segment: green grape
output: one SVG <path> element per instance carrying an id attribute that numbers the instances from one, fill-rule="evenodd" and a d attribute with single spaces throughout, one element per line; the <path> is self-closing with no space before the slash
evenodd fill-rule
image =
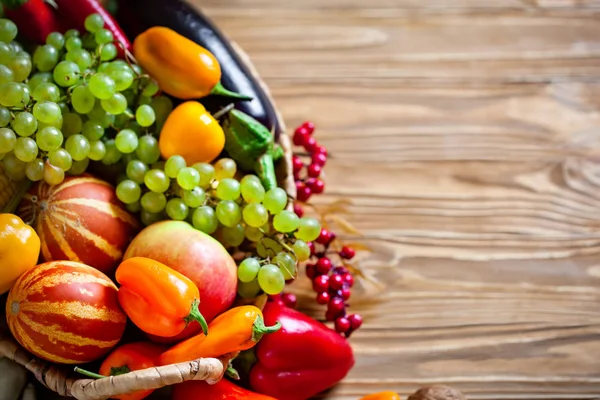
<path id="1" fill-rule="evenodd" d="M 12 58 L 9 62 L 7 66 L 12 70 L 13 74 L 13 80 L 16 82 L 23 82 L 28 77 L 32 70 L 32 63 L 30 58 L 24 55 L 19 55 Z"/>
<path id="2" fill-rule="evenodd" d="M 15 54 L 16 55 L 18 53 L 23 52 L 23 48 L 21 44 L 18 42 L 13 40 L 10 44 L 9 44 L 12 50 L 13 54 Z"/>
<path id="3" fill-rule="evenodd" d="M 206 163 L 198 163 L 193 165 L 193 168 L 199 172 L 200 176 L 200 180 L 198 185 L 202 188 L 205 189 L 209 187 L 213 179 L 214 179 L 215 173 L 214 167 L 210 164 Z"/>
<path id="4" fill-rule="evenodd" d="M 148 127 L 152 125 L 155 121 L 156 117 L 153 108 L 148 105 L 140 105 L 136 111 L 136 120 L 140 126 L 144 127 Z"/>
<path id="5" fill-rule="evenodd" d="M 70 113 L 71 111 L 69 107 L 66 102 L 59 102 L 57 103 L 61 111 L 61 115 L 64 114 Z"/>
<path id="6" fill-rule="evenodd" d="M 115 115 L 115 119 L 114 126 L 118 128 L 124 128 L 131 120 L 128 114 L 132 111 L 128 108 L 126 108 L 125 112 L 121 114 L 117 115 Z"/>
<path id="7" fill-rule="evenodd" d="M 65 87 L 69 87 L 74 85 L 78 83 L 81 77 L 81 73 L 80 69 L 76 63 L 69 61 L 61 61 L 55 66 L 53 73 L 54 81 L 60 86 Z"/>
<path id="8" fill-rule="evenodd" d="M 297 239 L 292 246 L 292 248 L 298 260 L 298 261 L 302 262 L 307 260 L 309 259 L 311 255 L 311 251 L 309 246 L 303 240 Z"/>
<path id="9" fill-rule="evenodd" d="M 130 204 L 136 202 L 140 199 L 141 195 L 141 189 L 139 185 L 135 182 L 131 180 L 123 180 L 117 185 L 116 190 L 116 194 L 120 201 L 126 204 Z"/>
<path id="10" fill-rule="evenodd" d="M 65 45 L 65 49 L 66 47 L 67 51 L 71 51 L 82 48 L 82 42 L 80 38 L 78 37 L 70 37 L 66 40 Z"/>
<path id="11" fill-rule="evenodd" d="M 96 70 L 96 72 L 108 74 L 111 62 L 103 62 L 99 64 Z"/>
<path id="12" fill-rule="evenodd" d="M 45 182 L 49 185 L 56 185 L 60 183 L 64 180 L 65 174 L 64 170 L 60 168 L 55 166 L 48 162 L 44 163 L 43 178 Z"/>
<path id="13" fill-rule="evenodd" d="M 126 174 L 128 178 L 137 183 L 140 184 L 144 183 L 144 177 L 148 169 L 146 164 L 139 160 L 132 160 L 127 163 L 126 170 Z"/>
<path id="14" fill-rule="evenodd" d="M 42 82 L 35 87 L 32 92 L 32 98 L 39 102 L 45 101 L 58 102 L 61 96 L 60 91 L 58 87 L 52 83 Z"/>
<path id="15" fill-rule="evenodd" d="M 31 136 L 37 129 L 38 125 L 37 120 L 31 113 L 27 112 L 21 112 L 16 114 L 12 122 L 12 126 L 14 131 L 19 135 L 24 137 Z"/>
<path id="16" fill-rule="evenodd" d="M 0 127 L 4 127 L 6 126 L 10 123 L 11 119 L 11 113 L 6 107 L 0 106 Z"/>
<path id="17" fill-rule="evenodd" d="M 297 272 L 296 265 L 297 263 L 294 257 L 288 253 L 284 252 L 280 252 L 272 259 L 272 263 L 279 266 L 280 270 L 282 273 L 286 281 L 288 280 L 295 279 Z"/>
<path id="18" fill-rule="evenodd" d="M 136 152 L 137 155 L 140 160 L 148 164 L 156 162 L 160 157 L 160 152 L 157 139 L 150 135 L 146 135 L 139 138 L 139 143 Z"/>
<path id="19" fill-rule="evenodd" d="M 151 213 L 143 209 L 142 209 L 140 213 L 140 218 L 142 222 L 145 226 L 148 226 L 160 221 L 164 219 L 162 213 Z"/>
<path id="20" fill-rule="evenodd" d="M 43 101 L 35 104 L 33 108 L 33 115 L 41 122 L 46 123 L 50 123 L 54 122 L 58 119 L 61 114 L 60 107 L 55 102 L 47 101 Z"/>
<path id="21" fill-rule="evenodd" d="M 140 75 L 144 72 L 143 71 L 139 65 L 135 64 L 134 63 L 131 67 L 135 74 L 139 76 Z"/>
<path id="22" fill-rule="evenodd" d="M 147 188 L 153 192 L 159 193 L 163 193 L 169 189 L 170 181 L 166 174 L 162 170 L 156 169 L 152 169 L 145 174 L 144 178 L 144 182 Z"/>
<path id="23" fill-rule="evenodd" d="M 161 129 L 168 116 L 173 109 L 173 104 L 169 97 L 163 96 L 157 96 L 152 99 L 150 104 L 153 109 L 155 113 L 156 125 L 158 132 Z"/>
<path id="24" fill-rule="evenodd" d="M 67 61 L 75 62 L 81 71 L 84 71 L 92 65 L 92 57 L 88 51 L 81 48 L 78 48 L 68 51 L 65 57 Z"/>
<path id="25" fill-rule="evenodd" d="M 194 189 L 190 190 L 184 190 L 182 194 L 182 198 L 184 202 L 187 206 L 192 208 L 196 208 L 202 205 L 206 199 L 206 195 L 203 189 L 199 187 L 195 187 Z"/>
<path id="26" fill-rule="evenodd" d="M 73 37 L 79 37 L 80 35 L 79 31 L 76 29 L 70 29 L 66 31 L 64 35 L 65 40 L 70 38 Z"/>
<path id="27" fill-rule="evenodd" d="M 25 173 L 26 163 L 18 159 L 13 152 L 9 152 L 9 153 L 5 155 L 2 161 L 4 166 L 5 170 L 10 177 L 15 180 L 20 180 L 25 178 Z"/>
<path id="28" fill-rule="evenodd" d="M 238 224 L 232 227 L 223 227 L 221 233 L 222 231 L 222 237 L 226 244 L 233 247 L 236 247 L 241 245 L 245 239 L 245 233 L 243 224 Z"/>
<path id="29" fill-rule="evenodd" d="M 114 80 L 107 75 L 102 73 L 96 73 L 90 78 L 89 83 L 89 88 L 93 95 L 98 98 L 102 100 L 110 99 L 114 95 L 116 91 L 116 86 Z"/>
<path id="30" fill-rule="evenodd" d="M 109 72 L 112 71 L 120 69 L 127 70 L 133 72 L 133 71 L 129 65 L 125 60 L 120 59 L 113 61 L 110 63 Z"/>
<path id="31" fill-rule="evenodd" d="M 282 188 L 277 187 L 270 190 L 266 193 L 263 202 L 263 204 L 270 213 L 274 215 L 277 214 L 285 208 L 287 204 L 288 199 L 287 194 Z"/>
<path id="32" fill-rule="evenodd" d="M 107 43 L 101 47 L 100 54 L 100 59 L 103 61 L 108 61 L 114 59 L 117 55 L 117 47 L 113 44 L 111 43 Z"/>
<path id="33" fill-rule="evenodd" d="M 115 142 L 117 149 L 124 154 L 128 154 L 134 152 L 138 145 L 138 138 L 137 134 L 133 131 L 128 129 L 123 129 L 116 135 Z"/>
<path id="34" fill-rule="evenodd" d="M 244 200 L 248 203 L 260 203 L 263 201 L 265 194 L 265 190 L 260 180 L 257 176 L 253 175 L 247 175 L 243 177 L 240 183 L 241 189 L 241 194 Z"/>
<path id="35" fill-rule="evenodd" d="M 35 141 L 28 137 L 19 137 L 17 140 L 13 151 L 16 157 L 20 160 L 26 163 L 32 161 L 37 158 L 38 152 L 38 147 Z"/>
<path id="36" fill-rule="evenodd" d="M 59 50 L 63 48 L 65 44 L 65 38 L 67 33 L 66 32 L 64 37 L 60 32 L 52 32 L 47 36 L 46 41 L 47 44 L 52 46 Z M 71 35 L 73 35 L 72 32 Z"/>
<path id="37" fill-rule="evenodd" d="M 106 112 L 103 108 L 100 102 L 96 102 L 93 109 L 87 114 L 88 118 L 93 121 L 96 122 L 106 129 L 113 124 L 115 120 L 115 116 Z"/>
<path id="38" fill-rule="evenodd" d="M 7 153 L 13 150 L 17 141 L 17 137 L 15 133 L 12 129 L 8 128 L 0 128 L 0 148 L 2 151 L 2 153 Z"/>
<path id="39" fill-rule="evenodd" d="M 34 182 L 39 181 L 43 179 L 44 171 L 44 161 L 38 158 L 27 163 L 25 169 L 25 173 L 28 179 Z"/>
<path id="40" fill-rule="evenodd" d="M 187 218 L 189 210 L 188 211 L 188 206 L 184 203 L 182 199 L 178 198 L 172 198 L 167 202 L 166 209 L 167 214 L 170 219 L 180 221 L 184 220 Z"/>
<path id="41" fill-rule="evenodd" d="M 44 151 L 50 151 L 57 150 L 62 145 L 64 138 L 62 132 L 56 128 L 48 126 L 42 129 L 37 133 L 36 138 L 37 144 L 40 149 Z"/>
<path id="42" fill-rule="evenodd" d="M 80 134 L 76 134 L 67 138 L 66 142 L 64 147 L 75 161 L 81 161 L 87 158 L 89 154 L 90 149 L 90 145 L 88 139 L 84 136 Z"/>
<path id="43" fill-rule="evenodd" d="M 124 69 L 126 68 L 110 68 L 109 66 L 107 74 L 114 81 L 115 85 L 117 91 L 123 91 L 131 87 L 135 77 L 133 73 L 130 68 Z"/>
<path id="44" fill-rule="evenodd" d="M 241 282 L 238 283 L 237 292 L 240 297 L 250 299 L 255 298 L 261 291 L 260 287 L 257 280 L 252 281 L 247 283 Z"/>
<path id="45" fill-rule="evenodd" d="M 45 72 L 52 71 L 58 62 L 60 57 L 59 50 L 55 47 L 51 45 L 47 44 L 37 48 L 34 53 L 33 58 L 33 62 L 36 68 L 40 71 Z"/>
<path id="46" fill-rule="evenodd" d="M 98 45 L 107 44 L 113 42 L 114 38 L 114 37 L 111 31 L 106 29 L 100 29 L 94 33 L 94 37 L 96 42 Z"/>
<path id="47" fill-rule="evenodd" d="M 264 235 L 262 231 L 258 228 L 255 228 L 250 226 L 246 226 L 245 229 L 245 235 L 247 239 L 253 242 L 257 242 L 261 240 L 262 239 Z"/>
<path id="48" fill-rule="evenodd" d="M 24 91 L 23 87 L 19 84 L 15 82 L 7 82 L 0 85 L 0 105 L 7 107 L 14 107 L 20 105 L 24 97 Z"/>
<path id="49" fill-rule="evenodd" d="M 127 100 L 123 94 L 119 93 L 115 93 L 111 98 L 101 100 L 101 104 L 103 109 L 107 112 L 114 115 L 122 114 L 127 108 Z"/>
<path id="50" fill-rule="evenodd" d="M 117 163 L 122 159 L 123 155 L 116 147 L 114 139 L 110 139 L 105 142 L 106 152 L 104 157 L 101 162 L 106 165 L 112 165 Z"/>
<path id="51" fill-rule="evenodd" d="M 154 169 L 163 170 L 164 172 L 165 162 L 163 161 L 156 161 L 150 165 L 150 169 Z"/>
<path id="52" fill-rule="evenodd" d="M 136 213 L 140 212 L 141 208 L 141 203 L 138 199 L 138 201 L 128 204 L 125 204 L 125 208 L 130 212 L 132 213 Z"/>
<path id="53" fill-rule="evenodd" d="M 269 215 L 266 209 L 262 204 L 256 203 L 252 203 L 246 205 L 243 210 L 243 218 L 247 225 L 251 226 L 249 227 L 259 228 L 268 222 Z"/>
<path id="54" fill-rule="evenodd" d="M 83 128 L 83 124 L 80 114 L 68 112 L 63 115 L 63 126 L 62 130 L 65 136 L 70 136 L 81 133 Z"/>
<path id="55" fill-rule="evenodd" d="M 229 158 L 223 158 L 219 160 L 214 164 L 215 178 L 219 181 L 226 178 L 234 178 L 237 168 L 235 161 Z"/>
<path id="56" fill-rule="evenodd" d="M 214 209 L 208 206 L 202 206 L 194 210 L 192 218 L 192 223 L 195 228 L 205 233 L 210 234 L 214 233 L 218 226 L 218 221 Z"/>
<path id="57" fill-rule="evenodd" d="M 106 153 L 106 148 L 103 142 L 99 140 L 95 141 L 90 143 L 90 151 L 88 155 L 89 158 L 94 161 L 99 161 L 103 159 Z"/>
<path id="58" fill-rule="evenodd" d="M 48 153 L 48 159 L 51 164 L 61 169 L 66 171 L 70 169 L 73 163 L 71 155 L 63 148 L 59 148 Z"/>
<path id="59" fill-rule="evenodd" d="M 41 84 L 42 83 L 53 83 L 53 77 L 51 72 L 38 72 L 34 74 L 33 74 L 28 81 L 28 85 L 31 91 L 33 92 L 37 86 Z M 1 42 L 0 45 L 2 44 Z"/>
<path id="60" fill-rule="evenodd" d="M 256 280 L 258 273 L 260 269 L 260 262 L 255 258 L 247 258 L 242 261 L 238 267 L 238 273 L 237 273 L 239 281 L 244 283 L 248 283 Z"/>
<path id="61" fill-rule="evenodd" d="M 182 168 L 179 172 L 177 176 L 177 183 L 185 190 L 191 190 L 197 186 L 200 180 L 200 175 L 197 170 L 191 167 L 185 167 L 187 168 Z"/>
<path id="62" fill-rule="evenodd" d="M 104 27 L 104 21 L 101 15 L 95 13 L 87 16 L 84 21 L 84 26 L 87 31 L 91 33 L 94 33 L 100 30 Z"/>
<path id="63" fill-rule="evenodd" d="M 222 200 L 232 200 L 234 201 L 238 199 L 240 195 L 240 184 L 237 180 L 230 178 L 223 178 L 218 184 L 216 192 L 217 197 Z"/>
<path id="64" fill-rule="evenodd" d="M 297 232 L 295 232 L 295 237 L 304 241 L 308 242 L 316 240 L 319 236 L 321 231 L 321 226 L 318 220 L 313 218 L 303 217 L 299 221 Z"/>
<path id="65" fill-rule="evenodd" d="M 222 200 L 217 204 L 216 211 L 217 218 L 219 222 L 225 226 L 232 227 L 239 223 L 241 219 L 241 212 L 238 204 L 233 201 L 229 200 Z"/>
<path id="66" fill-rule="evenodd" d="M 123 164 L 123 165 L 127 165 L 130 161 L 137 160 L 137 155 L 136 157 L 135 153 L 130 153 L 128 154 L 124 154 L 122 158 Z"/>
<path id="67" fill-rule="evenodd" d="M 13 41 L 17 35 L 18 29 L 15 23 L 8 19 L 2 18 L 0 21 L 0 41 L 5 43 L 9 43 Z"/>
<path id="68" fill-rule="evenodd" d="M 167 199 L 163 193 L 150 192 L 146 192 L 141 198 L 141 205 L 143 209 L 149 212 L 153 213 L 157 213 L 163 210 L 167 203 Z"/>
<path id="69" fill-rule="evenodd" d="M 94 35 L 84 35 L 82 38 L 82 47 L 86 49 L 91 51 L 95 49 L 97 46 L 97 44 L 95 40 Z"/>
<path id="70" fill-rule="evenodd" d="M 85 172 L 89 164 L 89 160 L 87 157 L 86 159 L 78 161 L 74 161 L 71 167 L 67 172 L 71 175 L 80 175 Z"/>
<path id="71" fill-rule="evenodd" d="M 178 155 L 173 156 L 169 157 L 165 164 L 165 172 L 169 178 L 176 178 L 178 175 L 180 170 L 186 167 L 186 162 L 183 157 Z"/>
<path id="72" fill-rule="evenodd" d="M 261 267 L 258 273 L 257 278 L 258 283 L 264 292 L 269 295 L 274 295 L 278 294 L 282 292 L 285 286 L 285 279 L 283 274 L 277 265 L 268 264 Z"/>
<path id="73" fill-rule="evenodd" d="M 0 64 L 7 65 L 13 55 L 13 52 L 9 44 L 2 42 L 0 42 Z"/>
<path id="74" fill-rule="evenodd" d="M 275 215 L 273 222 L 273 226 L 278 232 L 285 233 L 289 233 L 295 231 L 298 227 L 299 222 L 299 218 L 293 211 L 284 210 Z"/>
<path id="75" fill-rule="evenodd" d="M 142 96 L 149 98 L 153 96 L 157 93 L 158 93 L 159 87 L 156 81 L 152 80 L 150 80 L 147 84 L 142 91 Z"/>
<path id="76" fill-rule="evenodd" d="M 81 114 L 88 114 L 93 110 L 96 100 L 94 96 L 89 89 L 88 85 L 80 85 L 73 90 L 71 94 L 71 100 L 73 108 L 75 111 Z"/>
<path id="77" fill-rule="evenodd" d="M 14 79 L 14 75 L 11 69 L 5 65 L 1 64 L 0 65 L 0 84 L 2 84 L 8 82 L 12 82 Z"/>
<path id="78" fill-rule="evenodd" d="M 83 124 L 82 129 L 82 133 L 88 140 L 93 141 L 101 139 L 104 134 L 104 128 L 97 123 L 93 121 L 88 120 Z"/>

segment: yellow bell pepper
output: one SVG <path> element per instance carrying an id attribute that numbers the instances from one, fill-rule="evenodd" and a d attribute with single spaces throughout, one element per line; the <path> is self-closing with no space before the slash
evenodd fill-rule
<path id="1" fill-rule="evenodd" d="M 9 291 L 19 276 L 37 264 L 41 246 L 39 237 L 33 228 L 23 222 L 21 218 L 13 214 L 4 213 L 0 215 L 0 294 Z"/>

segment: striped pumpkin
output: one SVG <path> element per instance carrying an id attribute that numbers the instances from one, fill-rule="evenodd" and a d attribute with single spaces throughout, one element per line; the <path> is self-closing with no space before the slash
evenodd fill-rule
<path id="1" fill-rule="evenodd" d="M 61 184 L 50 186 L 42 182 L 36 183 L 24 197 L 18 209 L 18 214 L 26 221 L 36 221 L 33 225 L 40 238 L 42 255 L 45 261 L 66 260 L 80 262 L 93 267 L 111 276 L 121 260 L 128 245 L 139 229 L 139 224 L 135 217 L 130 214 L 116 196 L 113 185 L 88 175 L 65 178 Z"/>
<path id="2" fill-rule="evenodd" d="M 67 364 L 85 363 L 98 359 L 110 351 L 120 340 L 126 326 L 126 315 L 119 306 L 117 287 L 107 276 L 95 269 L 80 263 L 65 261 L 56 261 L 38 265 L 21 275 L 9 293 L 6 305 L 7 322 L 13 336 L 23 347 L 36 356 L 52 362 Z"/>

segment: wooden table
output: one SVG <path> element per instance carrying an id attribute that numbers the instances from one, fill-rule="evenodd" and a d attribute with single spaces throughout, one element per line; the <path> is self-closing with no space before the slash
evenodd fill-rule
<path id="1" fill-rule="evenodd" d="M 392 388 L 405 395 L 422 385 L 446 382 L 464 391 L 470 399 L 588 399 L 600 397 L 600 6 L 597 0 L 196 0 L 224 31 L 247 51 L 273 92 L 290 128 L 309 118 L 317 124 L 317 137 L 333 154 L 327 169 L 327 196 L 317 202 L 323 205 L 343 197 L 352 201 L 350 220 L 376 252 L 360 264 L 386 286 L 382 292 L 357 292 L 351 308 L 365 316 L 366 326 L 352 338 L 358 362 L 349 376 L 328 398 L 353 400 L 368 392 Z"/>

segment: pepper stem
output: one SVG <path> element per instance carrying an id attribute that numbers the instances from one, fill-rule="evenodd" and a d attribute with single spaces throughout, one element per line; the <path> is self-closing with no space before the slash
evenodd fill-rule
<path id="1" fill-rule="evenodd" d="M 217 95 L 234 98 L 235 99 L 249 101 L 253 99 L 252 97 L 247 96 L 237 93 L 230 91 L 224 87 L 223 86 L 219 81 L 212 89 L 210 94 Z"/>
<path id="2" fill-rule="evenodd" d="M 126 365 L 122 365 L 124 366 L 116 367 L 111 367 L 110 374 L 112 376 L 116 376 L 125 374 L 131 372 L 130 368 Z"/>
<path id="3" fill-rule="evenodd" d="M 253 326 L 252 336 L 251 341 L 257 342 L 261 339 L 263 335 L 276 332 L 282 327 L 279 321 L 273 326 L 269 327 L 265 326 L 263 317 L 259 315 L 255 320 Z"/>
<path id="4" fill-rule="evenodd" d="M 200 312 L 198 307 L 200 303 L 199 299 L 195 299 L 192 303 L 191 307 L 190 312 L 187 317 L 183 318 L 186 324 L 186 328 L 189 323 L 193 321 L 197 321 L 201 325 L 204 335 L 207 336 L 208 334 L 208 325 L 204 317 Z"/>
<path id="5" fill-rule="evenodd" d="M 278 186 L 277 185 L 276 177 L 273 158 L 270 152 L 267 152 L 260 156 L 258 160 L 255 165 L 255 171 L 261 180 L 266 191 L 268 191 L 273 188 Z"/>
<path id="6" fill-rule="evenodd" d="M 78 367 L 76 367 L 75 366 L 74 371 L 85 376 L 87 376 L 91 378 L 100 379 L 106 378 L 106 376 L 95 373 L 82 369 Z"/>

